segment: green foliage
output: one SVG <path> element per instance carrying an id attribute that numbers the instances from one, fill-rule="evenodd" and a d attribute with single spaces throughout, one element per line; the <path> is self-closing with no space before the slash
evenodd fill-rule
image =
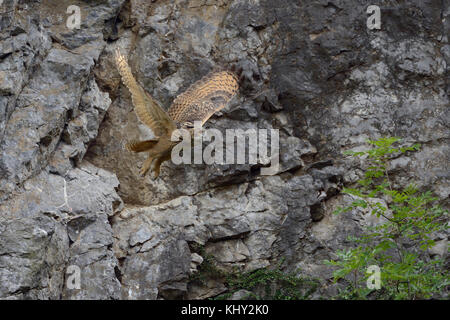
<path id="1" fill-rule="evenodd" d="M 316 280 L 303 277 L 295 273 L 286 273 L 280 270 L 281 262 L 275 269 L 262 268 L 251 272 L 241 273 L 243 272 L 238 272 L 231 274 L 227 277 L 227 285 L 232 293 L 233 292 L 244 289 L 252 292 L 248 298 L 257 299 L 284 300 L 300 300 L 309 299 L 316 290 L 318 288 L 319 282 Z"/>
<path id="2" fill-rule="evenodd" d="M 352 203 L 345 207 L 338 208 L 334 214 L 351 211 L 356 208 L 364 208 L 377 217 L 383 217 L 385 221 L 374 227 L 368 228 L 362 237 L 350 237 L 358 245 L 354 248 L 337 252 L 338 259 L 324 262 L 335 267 L 334 276 L 335 281 L 346 279 L 349 283 L 348 287 L 339 294 L 338 298 L 353 299 L 364 299 L 370 297 L 385 299 L 420 299 L 429 298 L 436 294 L 441 294 L 450 283 L 449 274 L 444 265 L 444 261 L 440 259 L 430 260 L 425 253 L 430 248 L 435 244 L 431 236 L 433 232 L 448 228 L 448 212 L 436 205 L 437 199 L 431 195 L 430 191 L 420 193 L 415 185 L 411 184 L 400 190 L 395 190 L 388 174 L 389 162 L 391 158 L 421 148 L 418 144 L 408 147 L 394 147 L 401 139 L 391 137 L 374 141 L 370 140 L 371 149 L 360 152 L 349 151 L 344 154 L 360 157 L 367 162 L 367 167 L 364 173 L 364 178 L 359 180 L 357 188 L 344 188 L 342 192 L 351 195 L 355 199 Z M 382 290 L 375 291 L 367 288 L 366 283 L 369 276 L 366 271 L 370 265 L 378 265 L 381 270 Z"/>
<path id="3" fill-rule="evenodd" d="M 228 292 L 213 299 L 221 300 L 230 298 L 235 292 L 243 289 L 249 291 L 249 295 L 242 299 L 254 299 L 293 300 L 308 299 L 317 288 L 319 284 L 319 280 L 308 279 L 292 273 L 284 273 L 281 269 L 282 260 L 277 267 L 273 269 L 263 268 L 249 272 L 242 272 L 236 269 L 231 272 L 227 272 L 217 267 L 216 262 L 213 256 L 206 253 L 203 246 L 195 244 L 190 248 L 202 256 L 204 260 L 200 265 L 197 272 L 190 276 L 190 281 L 205 284 L 208 279 L 218 279 L 224 282 L 228 288 Z"/>
<path id="4" fill-rule="evenodd" d="M 193 244 L 191 249 L 198 254 L 203 257 L 203 262 L 198 266 L 198 271 L 190 276 L 190 281 L 197 282 L 204 284 L 206 283 L 207 279 L 216 278 L 226 278 L 229 274 L 216 266 L 216 263 L 214 258 L 211 254 L 207 254 L 205 251 L 204 246 L 196 244 Z"/>

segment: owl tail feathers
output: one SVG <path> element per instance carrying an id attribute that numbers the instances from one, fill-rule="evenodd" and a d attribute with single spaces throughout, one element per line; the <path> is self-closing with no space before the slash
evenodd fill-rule
<path id="1" fill-rule="evenodd" d="M 147 151 L 154 147 L 158 142 L 158 140 L 156 139 L 151 139 L 153 140 L 137 141 L 131 141 L 125 144 L 125 148 L 129 151 L 136 152 L 142 152 Z"/>

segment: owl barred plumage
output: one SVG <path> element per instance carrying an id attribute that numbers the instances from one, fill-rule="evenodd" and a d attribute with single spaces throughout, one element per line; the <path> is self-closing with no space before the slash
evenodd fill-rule
<path id="1" fill-rule="evenodd" d="M 218 71 L 210 73 L 192 85 L 183 93 L 178 96 L 173 102 L 168 112 L 170 117 L 177 123 L 200 121 L 204 123 L 217 111 L 225 107 L 226 105 L 236 93 L 238 89 L 238 81 L 236 76 L 232 73 L 228 71 Z"/>
<path id="2" fill-rule="evenodd" d="M 155 178 L 158 177 L 161 163 L 170 159 L 171 150 L 177 143 L 170 140 L 172 133 L 177 127 L 184 128 L 190 128 L 196 120 L 203 124 L 216 112 L 224 108 L 237 92 L 239 87 L 237 77 L 232 72 L 224 70 L 212 72 L 193 84 L 175 99 L 167 112 L 137 83 L 125 58 L 117 49 L 115 57 L 117 67 L 124 83 L 130 91 L 135 111 L 140 121 L 149 127 L 158 138 L 144 141 L 132 141 L 126 144 L 127 150 L 135 152 L 149 152 L 149 157 L 144 163 L 140 173 L 144 176 L 154 162 Z"/>
<path id="3" fill-rule="evenodd" d="M 145 90 L 139 85 L 133 76 L 130 68 L 124 56 L 118 51 L 116 51 L 116 64 L 123 81 L 131 93 L 132 101 L 135 108 L 134 109 L 139 119 L 151 129 L 156 136 L 160 136 L 166 134 L 176 128 L 176 126 L 167 114 L 151 96 L 147 94 Z"/>

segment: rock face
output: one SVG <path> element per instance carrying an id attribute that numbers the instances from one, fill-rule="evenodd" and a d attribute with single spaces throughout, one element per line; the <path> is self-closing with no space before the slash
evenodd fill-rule
<path id="1" fill-rule="evenodd" d="M 344 150 L 362 148 L 366 139 L 389 135 L 402 137 L 407 144 L 419 142 L 424 146 L 419 152 L 396 159 L 392 165 L 392 177 L 399 186 L 414 180 L 420 187 L 433 190 L 444 206 L 449 206 L 449 122 L 450 9 L 441 0 L 401 2 L 374 1 L 381 7 L 381 30 L 367 29 L 367 5 L 354 1 L 235 0 L 155 1 L 133 0 L 98 0 L 79 3 L 80 27 L 70 28 L 74 15 L 71 1 L 36 0 L 32 1 L 3 0 L 0 6 L 0 299 L 138 299 L 209 298 L 227 290 L 220 281 L 211 281 L 200 287 L 189 280 L 206 258 L 193 249 L 194 245 L 204 246 L 204 255 L 212 255 L 221 269 L 254 270 L 284 261 L 283 268 L 288 271 L 301 268 L 302 273 L 322 280 L 316 297 L 332 295 L 331 270 L 321 262 L 334 256 L 335 251 L 350 245 L 346 235 L 359 233 L 362 225 L 374 223 L 362 211 L 336 216 L 330 213 L 348 199 L 338 193 L 343 185 L 352 185 L 360 176 L 360 163 L 341 156 Z M 212 117 L 204 126 L 219 129 L 280 129 L 280 167 L 274 176 L 263 176 L 255 165 L 175 165 L 169 161 L 162 165 L 160 178 L 139 177 L 139 167 L 145 156 L 124 151 L 123 141 L 149 138 L 153 134 L 136 119 L 128 90 L 121 83 L 112 58 L 116 47 L 126 54 L 137 80 L 167 109 L 174 97 L 217 65 L 233 66 L 242 71 L 240 91 L 229 107 Z M 448 235 L 442 233 L 430 255 L 446 255 Z M 74 269 L 79 271 L 80 283 L 75 288 L 69 284 Z"/>

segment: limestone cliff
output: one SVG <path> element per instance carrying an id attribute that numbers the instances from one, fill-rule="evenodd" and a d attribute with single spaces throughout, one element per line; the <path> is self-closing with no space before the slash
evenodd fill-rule
<path id="1" fill-rule="evenodd" d="M 348 246 L 347 235 L 358 233 L 369 218 L 361 211 L 337 216 L 330 213 L 347 199 L 338 192 L 345 185 L 353 184 L 361 174 L 360 163 L 341 156 L 344 150 L 362 148 L 367 137 L 400 136 L 407 143 L 421 142 L 422 150 L 396 159 L 390 173 L 398 185 L 414 180 L 423 188 L 431 189 L 447 207 L 449 194 L 449 119 L 450 11 L 447 1 L 372 1 L 381 8 L 381 30 L 368 30 L 365 1 L 221 0 L 105 0 L 85 1 L 63 0 L 3 0 L 0 9 L 0 299 L 107 299 L 210 298 L 227 290 L 220 281 L 211 281 L 200 287 L 191 283 L 189 278 L 203 259 L 191 249 L 197 242 L 225 269 L 251 270 L 276 264 L 284 258 L 284 270 L 301 269 L 304 274 L 321 279 L 321 285 L 315 296 L 332 297 L 336 288 L 331 283 L 332 271 L 321 262 L 332 257 L 335 251 Z M 116 48 L 127 54 L 136 79 L 167 109 L 174 97 L 217 65 L 238 67 L 242 71 L 240 92 L 229 107 L 212 117 L 205 127 L 224 129 L 274 128 L 280 130 L 280 169 L 274 176 L 261 176 L 257 165 L 176 165 L 166 161 L 157 180 L 139 177 L 139 165 L 145 157 L 125 151 L 122 142 L 151 135 L 135 116 L 128 91 L 121 84 L 112 56 Z M 66 287 L 67 268 L 73 264 L 81 269 L 81 290 L 72 290 Z M 80 28 L 69 28 L 73 14 L 70 5 L 80 8 Z M 438 243 L 447 244 L 448 234 L 437 234 Z M 445 247 L 429 254 L 447 254 Z"/>

